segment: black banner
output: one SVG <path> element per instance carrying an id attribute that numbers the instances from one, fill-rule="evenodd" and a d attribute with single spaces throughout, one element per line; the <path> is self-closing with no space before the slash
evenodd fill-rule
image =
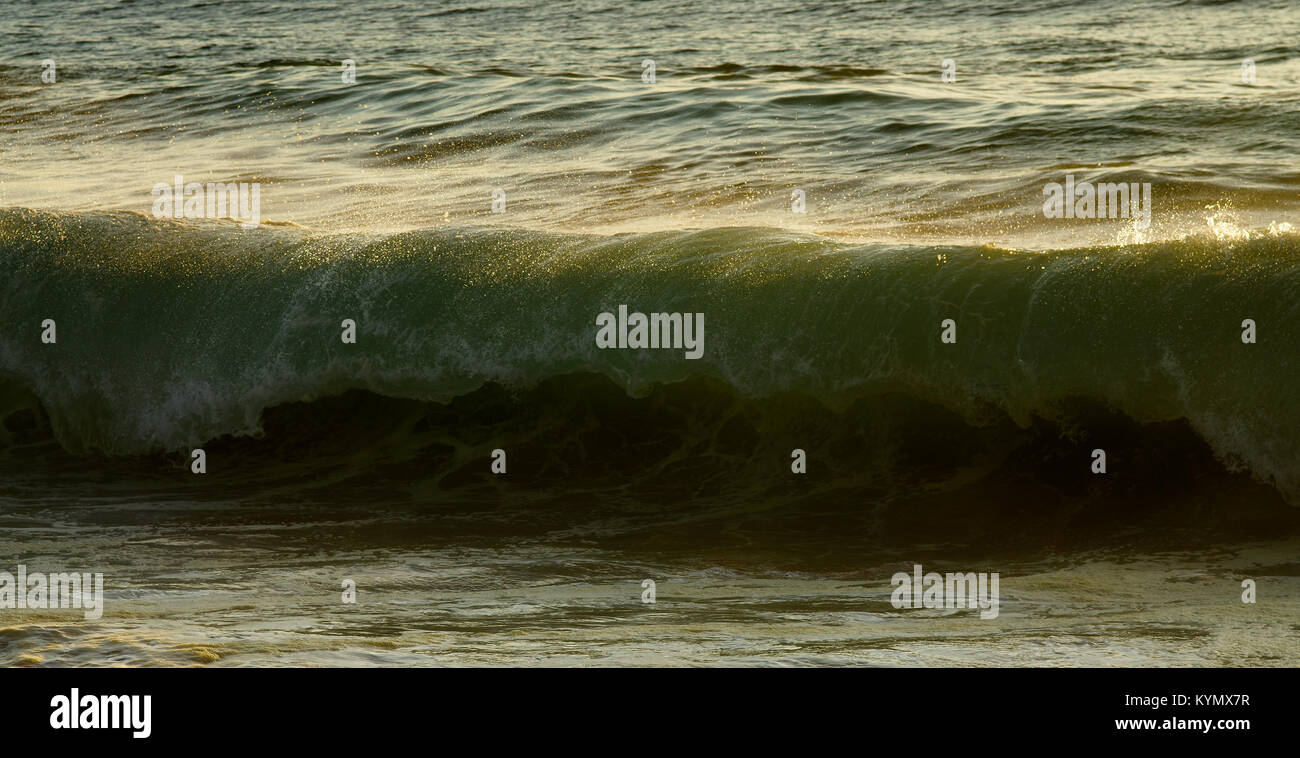
<path id="1" fill-rule="evenodd" d="M 680 741 L 699 731 L 745 740 L 779 738 L 813 745 L 837 733 L 854 740 L 884 737 L 997 745 L 1039 736 L 1053 741 L 1039 744 L 1200 742 L 1225 747 L 1261 739 L 1276 740 L 1292 731 L 1286 711 L 1296 679 L 1294 670 L 957 669 L 540 671 L 447 669 L 57 669 L 12 671 L 2 697 L 8 734 L 55 748 L 69 744 L 112 743 L 123 748 L 215 746 L 294 747 L 427 741 L 431 734 L 475 740 L 496 748 L 503 742 L 553 740 L 558 732 Z"/>

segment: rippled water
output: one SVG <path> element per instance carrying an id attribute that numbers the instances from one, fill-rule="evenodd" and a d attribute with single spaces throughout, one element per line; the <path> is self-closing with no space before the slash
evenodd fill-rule
<path id="1" fill-rule="evenodd" d="M 1293 53 L 1299 25 L 1293 2 L 1228 3 L 1099 1 L 1079 5 L 979 2 L 803 3 L 587 2 L 561 6 L 506 2 L 426 4 L 369 1 L 282 6 L 239 3 L 176 4 L 68 2 L 24 8 L 0 27 L 5 206 L 150 209 L 149 189 L 179 173 L 191 181 L 261 181 L 264 218 L 343 230 L 502 222 L 490 213 L 492 189 L 507 191 L 509 225 L 556 230 L 639 231 L 732 225 L 778 226 L 840 236 L 1003 244 L 1115 242 L 1116 224 L 1043 224 L 1041 187 L 1069 172 L 1095 180 L 1152 182 L 1156 210 L 1151 239 L 1227 222 L 1252 227 L 1295 217 L 1300 68 Z M 58 85 L 40 83 L 40 62 L 51 57 L 58 64 Z M 790 213 L 794 189 L 806 191 L 808 213 Z M 343 85 L 341 60 L 356 61 L 356 85 Z M 955 61 L 957 82 L 941 82 L 944 59 Z M 1240 81 L 1246 58 L 1256 63 L 1254 85 Z M 645 59 L 655 61 L 655 84 L 641 81 Z"/>

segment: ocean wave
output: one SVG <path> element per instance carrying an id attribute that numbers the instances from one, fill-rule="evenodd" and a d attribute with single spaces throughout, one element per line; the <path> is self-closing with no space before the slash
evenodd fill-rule
<path id="1" fill-rule="evenodd" d="M 1008 424 L 1023 430 L 1044 419 L 1069 436 L 1080 401 L 1141 424 L 1184 423 L 1230 468 L 1243 469 L 1293 499 L 1300 491 L 1300 396 L 1294 389 L 1300 333 L 1300 238 L 1290 233 L 1228 238 L 1201 237 L 1151 244 L 1037 252 L 927 245 L 855 245 L 776 229 L 730 228 L 615 236 L 545 234 L 512 229 L 445 228 L 391 235 L 321 235 L 295 228 L 243 230 L 236 225 L 163 222 L 124 212 L 70 214 L 11 209 L 0 214 L 0 370 L 11 412 L 29 400 L 38 404 L 56 438 L 68 451 L 127 455 L 180 450 L 218 437 L 261 436 L 267 409 L 359 391 L 427 403 L 449 403 L 491 385 L 519 393 L 574 375 L 601 376 L 635 400 L 682 382 L 715 382 L 744 403 L 799 396 L 834 413 L 896 397 L 938 408 L 973 430 Z M 704 313 L 704 357 L 687 361 L 680 350 L 601 350 L 595 341 L 597 315 L 625 304 L 638 311 Z M 341 343 L 342 320 L 356 320 L 357 344 Z M 43 320 L 56 320 L 57 343 L 41 343 Z M 939 341 L 945 318 L 956 323 L 956 344 Z M 1258 344 L 1241 341 L 1245 318 L 1257 324 Z"/>

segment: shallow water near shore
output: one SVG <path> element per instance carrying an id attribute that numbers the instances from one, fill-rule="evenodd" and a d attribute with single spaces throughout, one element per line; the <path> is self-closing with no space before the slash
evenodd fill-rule
<path id="1" fill-rule="evenodd" d="M 28 515 L 19 546 L 30 569 L 92 565 L 106 572 L 108 610 L 100 620 L 82 621 L 76 611 L 9 611 L 0 634 L 0 659 L 5 665 L 248 666 L 635 665 L 1102 666 L 1291 666 L 1300 650 L 1300 570 L 1295 539 L 1217 547 L 1212 552 L 1144 553 L 1112 549 L 1059 554 L 1034 560 L 1000 558 L 958 562 L 954 569 L 1001 571 L 998 618 L 981 620 L 976 609 L 900 610 L 891 605 L 889 575 L 920 559 L 929 571 L 952 568 L 952 553 L 937 547 L 890 551 L 906 560 L 837 559 L 756 552 L 734 542 L 724 547 L 660 551 L 650 536 L 613 549 L 591 539 L 450 539 L 432 518 L 335 512 L 335 520 L 306 523 L 301 515 L 195 514 L 193 506 L 159 503 L 145 509 L 153 526 L 132 525 L 131 507 L 101 503 L 59 514 L 59 523 L 42 524 L 39 514 Z M 1260 604 L 1241 603 L 1243 577 L 1260 583 Z M 342 578 L 358 582 L 357 603 L 340 602 Z M 656 603 L 641 602 L 643 577 L 656 580 Z"/>

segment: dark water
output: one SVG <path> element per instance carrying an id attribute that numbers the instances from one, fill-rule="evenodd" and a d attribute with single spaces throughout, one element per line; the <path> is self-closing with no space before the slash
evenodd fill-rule
<path id="1" fill-rule="evenodd" d="M 19 7 L 0 26 L 0 570 L 104 572 L 106 612 L 0 609 L 0 661 L 9 665 L 842 664 L 903 665 L 1293 665 L 1300 640 L 1300 430 L 1300 236 L 1296 236 L 1300 13 L 1291 3 L 1094 3 L 1062 9 L 1036 3 L 704 4 L 353 3 L 343 7 L 72 2 Z M 918 563 L 930 570 L 1001 573 L 1001 613 L 894 608 L 889 577 Z M 259 182 L 262 223 L 154 218 L 152 187 L 184 180 Z M 705 314 L 703 352 L 598 349 L 595 318 L 618 309 Z M 1045 219 L 1044 185 L 1077 180 L 1151 183 L 1150 219 Z M 1241 603 L 1242 579 L 1259 583 L 1258 603 Z M 190 473 L 191 449 L 205 450 L 208 473 Z M 343 319 L 357 322 L 356 344 L 339 340 Z M 807 452 L 807 474 L 791 472 L 792 450 Z M 1107 451 L 1106 475 L 1092 473 L 1093 449 Z M 956 322 L 957 343 L 940 342 L 942 320 Z M 356 84 L 341 81 L 341 60 L 356 61 Z M 343 580 L 356 581 L 357 603 L 341 603 Z M 44 319 L 57 322 L 57 343 L 41 341 Z M 644 579 L 657 582 L 657 602 L 642 603 Z M 509 457 L 505 475 L 490 470 L 496 449 Z M 55 60 L 57 81 L 42 82 L 43 60 Z M 1243 320 L 1257 324 L 1257 341 L 1243 344 Z M 956 62 L 956 82 L 941 81 L 944 59 Z"/>

